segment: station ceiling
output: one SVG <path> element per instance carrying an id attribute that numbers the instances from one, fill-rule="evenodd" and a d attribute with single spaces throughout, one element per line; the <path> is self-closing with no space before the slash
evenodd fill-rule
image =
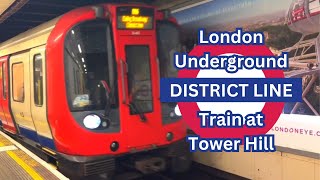
<path id="1" fill-rule="evenodd" d="M 170 9 L 175 9 L 183 7 L 193 3 L 199 2 L 199 0 L 137 0 L 71 0 L 0 0 L 0 43 L 17 35 L 42 23 L 52 19 L 65 13 L 75 8 L 87 5 L 94 4 L 115 2 L 132 3 L 137 2 L 155 5 L 161 8 Z"/>

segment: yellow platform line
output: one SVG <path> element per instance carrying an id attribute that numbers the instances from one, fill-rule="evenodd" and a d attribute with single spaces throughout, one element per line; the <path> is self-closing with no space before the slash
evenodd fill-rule
<path id="1" fill-rule="evenodd" d="M 32 168 L 27 164 L 13 152 L 12 151 L 8 151 L 6 152 L 14 161 L 15 159 L 16 163 L 20 165 L 33 179 L 38 180 L 43 180 L 42 176 L 41 176 Z M 4 144 L 0 142 L 0 147 L 3 146 L 4 146 Z"/>
<path id="2" fill-rule="evenodd" d="M 29 156 L 45 168 L 51 173 L 57 177 L 58 179 L 63 180 L 70 180 L 62 174 L 55 168 L 54 168 L 46 162 L 37 156 L 20 144 L 13 139 L 12 138 L 1 131 L 0 132 L 0 137 L 2 136 L 6 139 L 10 141 L 12 143 L 27 155 Z M 1 138 L 0 141 L 1 143 Z"/>

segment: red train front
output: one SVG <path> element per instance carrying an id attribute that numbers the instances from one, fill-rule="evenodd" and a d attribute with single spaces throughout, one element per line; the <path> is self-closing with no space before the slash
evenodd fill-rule
<path id="1" fill-rule="evenodd" d="M 180 50 L 179 29 L 174 19 L 166 12 L 160 12 L 151 6 L 139 5 L 121 5 L 103 4 L 96 6 L 88 6 L 74 10 L 60 17 L 52 28 L 45 45 L 45 51 L 46 63 L 45 67 L 46 83 L 45 100 L 48 125 L 52 139 L 41 135 L 38 128 L 34 131 L 27 131 L 21 123 L 16 123 L 17 133 L 26 139 L 35 141 L 37 148 L 57 159 L 59 170 L 70 176 L 87 176 L 106 172 L 111 173 L 116 169 L 117 165 L 129 159 L 137 169 L 146 173 L 170 168 L 175 171 L 184 171 L 190 166 L 190 157 L 184 138 L 186 134 L 186 127 L 180 116 L 175 113 L 176 104 L 160 103 L 160 78 L 167 77 L 175 77 L 177 73 L 173 63 L 173 53 Z M 33 89 L 35 91 L 40 91 L 42 87 Z M 40 30 L 38 34 L 42 35 Z"/>

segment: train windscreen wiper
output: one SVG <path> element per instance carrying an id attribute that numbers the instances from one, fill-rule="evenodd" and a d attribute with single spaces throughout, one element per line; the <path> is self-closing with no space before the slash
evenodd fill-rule
<path id="1" fill-rule="evenodd" d="M 105 92 L 106 103 L 105 104 L 104 116 L 106 117 L 108 116 L 111 109 L 110 96 L 111 91 L 109 86 L 107 82 L 105 80 L 101 80 L 100 83 L 101 83 L 103 88 L 104 88 Z"/>
<path id="2" fill-rule="evenodd" d="M 137 106 L 136 107 L 135 103 L 131 102 L 130 101 L 129 106 L 131 109 L 132 110 L 133 110 L 135 114 L 138 114 L 142 122 L 146 122 L 147 120 L 146 115 L 145 117 L 144 113 L 141 113 L 141 112 Z"/>

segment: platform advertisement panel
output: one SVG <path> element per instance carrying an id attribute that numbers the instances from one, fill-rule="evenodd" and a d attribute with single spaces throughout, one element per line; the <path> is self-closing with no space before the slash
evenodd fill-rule
<path id="1" fill-rule="evenodd" d="M 276 145 L 278 146 L 290 148 L 295 150 L 308 151 L 306 152 L 319 153 L 320 151 L 320 143 L 315 142 L 319 142 L 320 136 L 320 125 L 319 116 L 301 115 L 294 115 L 282 114 L 277 122 L 269 132 L 270 133 L 275 134 L 276 140 Z"/>
<path id="2" fill-rule="evenodd" d="M 274 70 L 269 67 L 260 69 L 255 67 L 247 71 L 241 70 L 235 73 L 229 72 L 222 73 L 221 69 L 209 67 L 199 69 L 192 73 L 181 73 L 182 77 L 186 78 L 196 77 L 196 79 L 207 78 L 228 78 L 228 82 L 233 82 L 231 78 L 237 78 L 236 82 L 241 83 L 240 78 L 280 78 L 275 69 L 281 70 L 285 79 L 289 81 L 300 79 L 300 86 L 293 85 L 292 92 L 300 92 L 300 100 L 293 93 L 290 100 L 280 99 L 274 96 L 264 99 L 257 100 L 258 93 L 251 98 L 245 95 L 242 99 L 235 97 L 229 99 L 209 98 L 203 94 L 202 99 L 194 94 L 195 98 L 187 98 L 179 99 L 180 101 L 197 102 L 194 107 L 198 110 L 221 114 L 225 113 L 228 108 L 233 113 L 246 114 L 260 111 L 266 115 L 265 126 L 271 126 L 266 133 L 275 136 L 275 146 L 305 152 L 319 154 L 320 150 L 319 144 L 320 140 L 320 69 L 319 65 L 320 59 L 320 1 L 314 0 L 245 0 L 241 1 L 235 0 L 214 0 L 187 8 L 177 9 L 173 13 L 183 28 L 184 51 L 193 57 L 201 55 L 205 52 L 220 56 L 228 56 L 237 54 L 241 56 L 273 56 L 278 57 L 277 62 L 281 62 L 280 56 L 288 61 L 288 68 L 282 68 L 278 65 Z M 258 44 L 241 42 L 242 48 L 233 43 L 229 44 L 222 44 L 229 38 L 220 36 L 221 40 L 217 40 L 218 35 L 211 34 L 221 34 L 225 33 L 231 35 L 249 32 L 251 34 L 258 32 L 262 33 L 264 38 L 264 44 Z M 261 49 L 249 49 L 256 45 L 266 47 L 271 54 Z M 227 137 L 231 137 L 238 130 L 232 129 Z M 223 130 L 213 128 L 210 130 L 222 134 Z M 198 113 L 199 119 L 211 118 Z M 250 129 L 242 128 L 250 136 Z M 183 104 L 179 104 L 182 115 L 184 115 L 182 108 Z M 261 127 L 257 132 L 264 134 Z M 209 44 L 215 46 L 211 51 Z M 267 94 L 267 89 L 260 91 Z M 219 79 L 214 79 L 213 82 L 219 82 Z M 283 107 L 275 102 L 283 103 Z M 277 116 L 274 121 L 271 116 Z M 209 131 L 203 135 L 209 136 Z M 207 58 L 204 54 L 201 59 Z M 252 54 L 253 51 L 261 53 Z M 266 108 L 272 103 L 270 109 Z M 221 52 L 219 46 L 223 46 Z M 207 82 L 198 80 L 205 84 Z M 277 115 L 279 108 L 281 112 Z M 193 107 L 189 105 L 189 109 Z"/>

